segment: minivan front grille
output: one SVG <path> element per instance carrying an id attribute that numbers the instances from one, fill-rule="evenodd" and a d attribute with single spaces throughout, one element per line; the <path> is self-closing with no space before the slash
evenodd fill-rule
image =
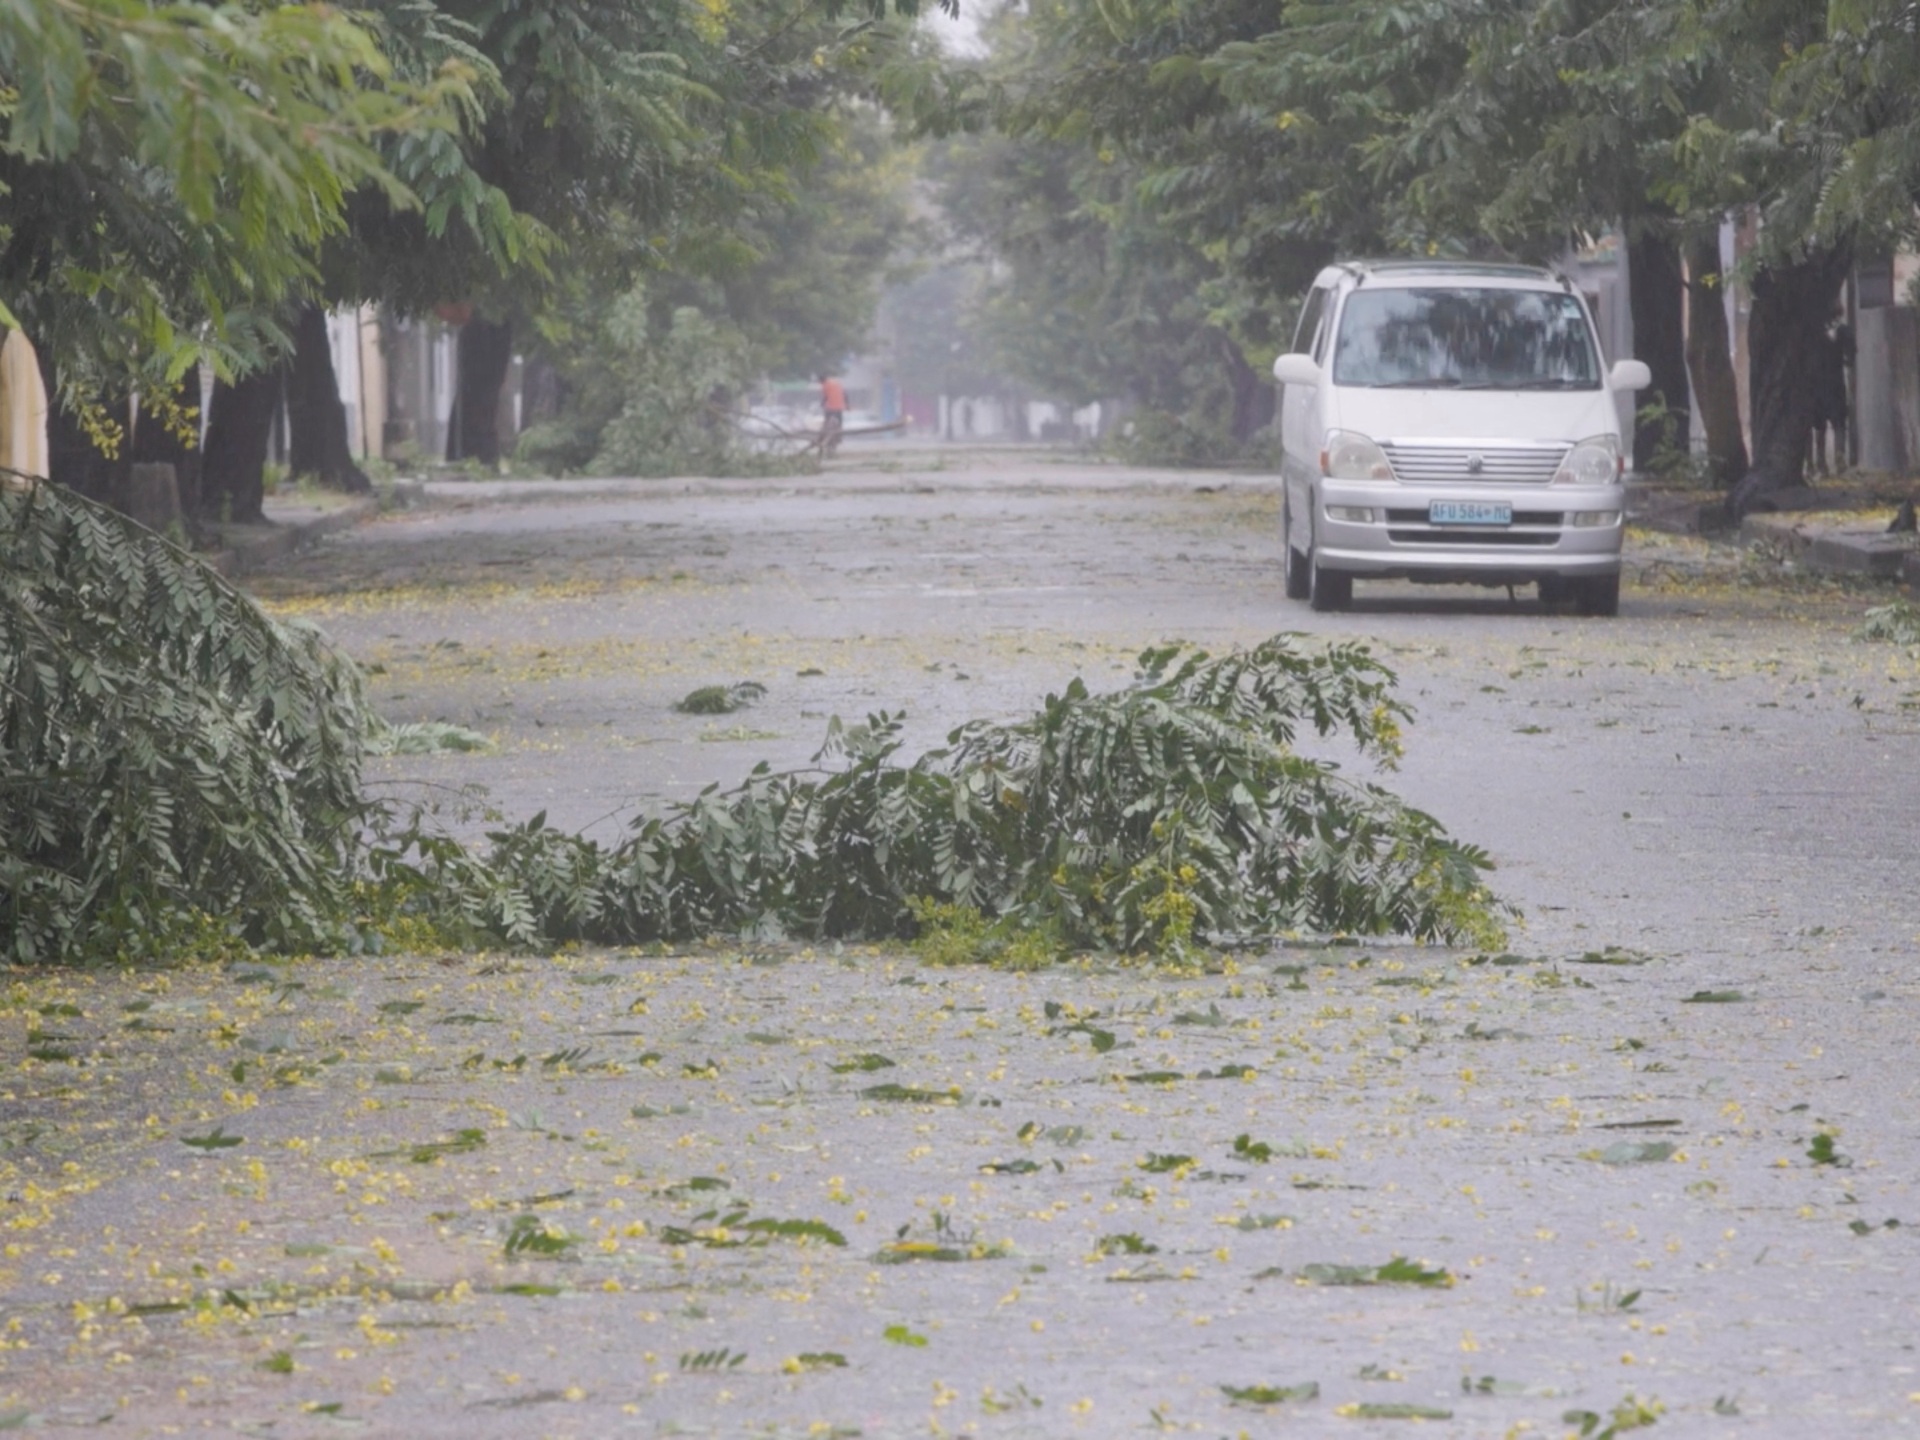
<path id="1" fill-rule="evenodd" d="M 1560 444 L 1515 446 L 1495 444 L 1477 445 L 1388 442 L 1381 445 L 1397 479 L 1405 483 L 1474 484 L 1478 483 L 1541 484 L 1549 483 L 1571 446 Z"/>

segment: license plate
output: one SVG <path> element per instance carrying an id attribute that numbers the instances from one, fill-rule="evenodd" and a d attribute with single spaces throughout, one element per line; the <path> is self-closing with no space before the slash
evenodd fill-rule
<path id="1" fill-rule="evenodd" d="M 1506 502 L 1468 501 L 1442 501 L 1429 502 L 1429 522 L 1436 525 L 1510 525 L 1512 521 L 1512 505 Z"/>

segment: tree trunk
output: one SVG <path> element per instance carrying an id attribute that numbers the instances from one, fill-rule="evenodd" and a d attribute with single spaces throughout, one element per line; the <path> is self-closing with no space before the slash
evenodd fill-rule
<path id="1" fill-rule="evenodd" d="M 1717 487 L 1730 487 L 1747 474 L 1749 461 L 1740 415 L 1725 303 L 1725 278 L 1722 271 L 1718 233 L 1711 232 L 1691 238 L 1687 246 L 1689 324 L 1688 328 L 1687 361 L 1705 432 L 1711 477 Z"/>
<path id="2" fill-rule="evenodd" d="M 263 520 L 264 469 L 271 432 L 281 397 L 284 367 L 278 365 L 250 373 L 235 383 L 216 379 L 205 440 L 200 491 L 201 512 L 207 519 L 256 523 Z"/>
<path id="3" fill-rule="evenodd" d="M 129 458 L 133 464 L 171 464 L 174 468 L 181 507 L 189 514 L 197 513 L 201 462 L 199 439 L 199 378 L 197 372 L 188 372 L 169 398 L 180 422 L 192 428 L 191 439 L 168 426 L 159 411 L 144 402 L 135 426 Z"/>
<path id="4" fill-rule="evenodd" d="M 295 323 L 295 348 L 288 373 L 286 393 L 290 434 L 288 471 L 295 476 L 313 476 L 322 486 L 357 494 L 370 493 L 372 484 L 353 458 L 347 432 L 345 409 L 340 397 L 324 309 L 311 303 L 301 309 Z"/>
<path id="5" fill-rule="evenodd" d="M 123 443 L 117 456 L 109 456 L 100 449 L 75 416 L 67 409 L 57 386 L 51 346 L 36 347 L 36 358 L 49 399 L 47 423 L 49 479 L 103 505 L 112 503 L 127 470 L 127 448 Z M 124 421 L 126 406 L 107 405 L 111 417 Z"/>
<path id="6" fill-rule="evenodd" d="M 448 430 L 446 460 L 477 459 L 490 466 L 497 464 L 502 454 L 498 431 L 499 399 L 512 359 L 512 328 L 510 322 L 491 322 L 475 316 L 461 326 L 458 339 L 458 372 L 455 403 Z"/>
<path id="7" fill-rule="evenodd" d="M 1769 493 L 1801 484 L 1815 414 L 1820 404 L 1820 363 L 1826 347 L 1826 331 L 1851 260 L 1850 247 L 1811 249 L 1802 260 L 1763 268 L 1755 275 L 1749 327 L 1750 371 L 1750 411 L 1753 433 L 1752 473 L 1740 486 L 1742 511 Z"/>
<path id="8" fill-rule="evenodd" d="M 1663 446 L 1685 454 L 1689 442 L 1691 411 L 1683 314 L 1685 302 L 1678 246 L 1670 232 L 1663 228 L 1649 228 L 1628 241 L 1627 252 L 1635 356 L 1649 365 L 1652 384 L 1637 394 L 1633 465 L 1642 474 L 1653 472 Z M 1664 415 L 1645 416 L 1648 406 L 1664 407 Z"/>

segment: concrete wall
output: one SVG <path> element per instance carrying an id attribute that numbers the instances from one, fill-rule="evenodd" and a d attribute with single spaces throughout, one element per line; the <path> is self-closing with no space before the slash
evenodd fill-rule
<path id="1" fill-rule="evenodd" d="M 444 456 L 457 362 L 455 332 L 437 320 L 390 318 L 381 321 L 379 346 L 383 354 L 386 376 L 381 427 L 382 455 L 402 459 L 415 455 L 421 460 L 436 461 Z"/>
<path id="2" fill-rule="evenodd" d="M 1865 470 L 1906 472 L 1920 464 L 1920 313 L 1906 305 L 1860 309 L 1857 313 L 1853 409 L 1857 446 L 1856 463 Z"/>

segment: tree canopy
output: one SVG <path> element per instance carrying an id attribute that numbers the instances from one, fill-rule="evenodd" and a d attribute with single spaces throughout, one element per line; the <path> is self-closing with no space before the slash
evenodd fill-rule
<path id="1" fill-rule="evenodd" d="M 172 378 L 203 359 L 225 370 L 250 360 L 250 317 L 313 275 L 318 247 L 345 226 L 348 198 L 363 187 L 397 208 L 417 203 L 384 154 L 384 143 L 401 135 L 449 134 L 477 111 L 481 72 L 457 56 L 413 78 L 398 74 L 371 26 L 329 6 L 151 5 L 138 0 L 22 0 L 0 9 L 0 74 L 6 85 L 0 132 L 0 296 L 44 350 L 60 355 L 70 400 L 108 377 Z"/>
<path id="2" fill-rule="evenodd" d="M 1334 253 L 1447 253 L 1552 260 L 1577 240 L 1618 226 L 1628 239 L 1638 339 L 1667 405 L 1686 405 L 1681 252 L 1692 254 L 1697 287 L 1717 286 L 1718 246 L 1699 247 L 1733 213 L 1752 218 L 1757 241 L 1745 266 L 1755 297 L 1755 465 L 1777 484 L 1796 477 L 1809 423 L 1801 365 L 1855 252 L 1913 239 L 1920 184 L 1920 28 L 1901 0 L 1427 0 L 1287 0 L 1277 7 L 1238 0 L 1145 0 L 1096 5 L 1037 0 L 994 25 L 974 83 L 1018 155 L 983 155 L 980 175 L 1031 179 L 990 242 L 1012 273 L 994 297 L 1046 291 L 1053 252 L 1023 242 L 1051 217 L 1093 215 L 1062 183 L 1069 163 L 1099 168 L 1152 229 L 1176 241 L 1196 267 L 1187 294 L 1235 294 L 1235 304 L 1212 307 L 1245 357 L 1259 357 L 1270 334 L 1247 331 L 1247 316 L 1284 318 L 1314 269 Z M 1114 356 L 1121 368 L 1143 374 L 1151 356 L 1137 348 Z M 1059 366 L 1059 389 L 1076 389 L 1078 365 Z"/>
<path id="3" fill-rule="evenodd" d="M 371 0 L 361 8 L 103 0 L 22 0 L 0 12 L 0 297 L 36 341 L 63 400 L 55 457 L 116 447 L 121 398 L 134 389 L 162 416 L 174 382 L 204 361 L 219 373 L 213 442 L 256 447 L 264 426 L 219 424 L 221 409 L 276 403 L 277 387 L 237 388 L 319 332 L 314 307 L 377 300 L 406 314 L 456 300 L 477 304 L 475 372 L 504 361 L 509 323 L 530 335 L 586 290 L 602 312 L 641 275 L 710 280 L 745 307 L 812 334 L 799 348 L 845 347 L 874 288 L 843 269 L 838 342 L 764 274 L 754 290 L 753 263 L 831 236 L 848 264 L 880 274 L 871 254 L 900 228 L 882 217 L 861 241 L 835 225 L 841 156 L 864 145 L 850 105 L 883 88 L 913 94 L 930 57 L 910 41 L 915 0 L 791 7 L 763 0 L 701 6 L 621 0 Z"/>

